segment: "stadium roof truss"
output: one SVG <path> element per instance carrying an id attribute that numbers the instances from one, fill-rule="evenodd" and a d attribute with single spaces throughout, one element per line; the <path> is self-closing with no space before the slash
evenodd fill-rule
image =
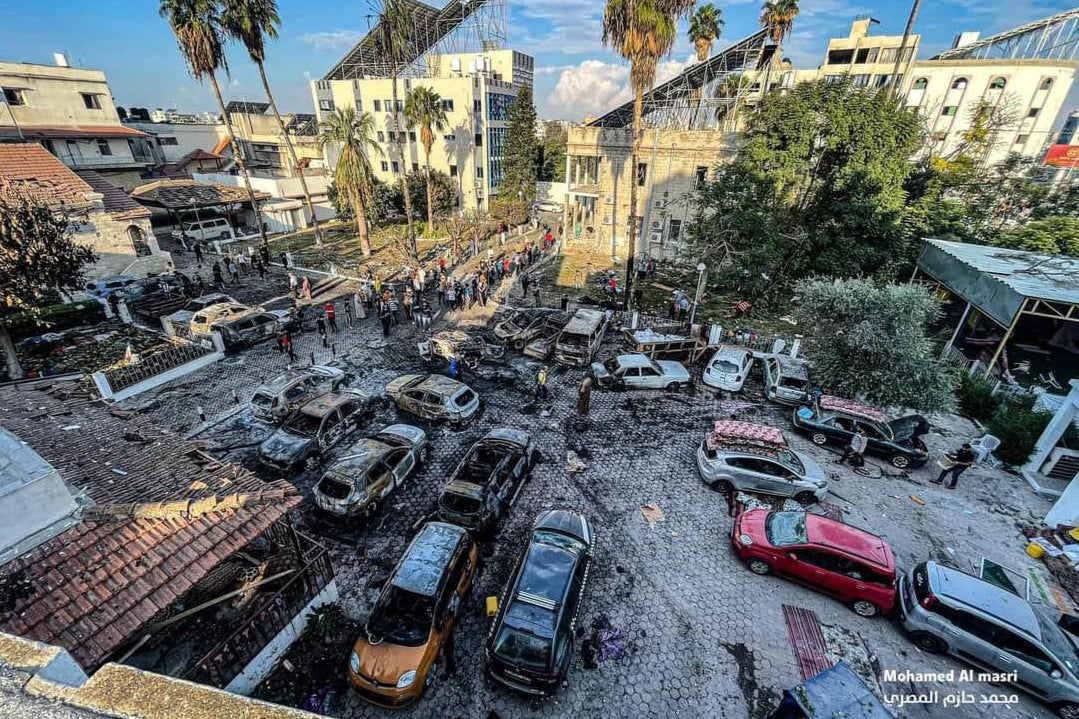
<path id="1" fill-rule="evenodd" d="M 763 70 L 775 54 L 778 46 L 768 40 L 766 33 L 762 30 L 735 43 L 702 62 L 694 64 L 672 79 L 653 88 L 644 98 L 643 121 L 645 126 L 678 129 L 705 129 L 717 127 L 720 123 L 718 109 L 729 109 L 732 103 L 745 100 L 745 97 L 734 97 L 728 92 L 721 91 L 725 81 L 746 71 Z M 632 99 L 589 123 L 592 127 L 623 128 L 632 126 L 634 109 Z M 751 89 L 749 84 L 740 82 L 735 85 L 736 95 L 745 96 L 759 93 L 759 88 Z"/>
<path id="2" fill-rule="evenodd" d="M 412 30 L 409 44 L 396 66 L 399 77 L 416 77 L 427 73 L 422 59 L 427 53 L 442 54 L 498 49 L 506 43 L 505 0 L 449 0 L 441 10 L 416 0 L 401 0 Z M 366 34 L 322 79 L 326 80 L 350 80 L 368 77 L 390 77 L 393 64 L 384 34 L 381 2 L 375 1 L 379 6 L 368 18 L 375 21 Z"/>
<path id="3" fill-rule="evenodd" d="M 1055 60 L 1076 60 L 1079 55 L 1079 7 L 1000 33 L 968 45 L 943 52 L 933 57 L 934 60 L 960 59 L 980 59 L 985 60 L 1006 59 Z"/>

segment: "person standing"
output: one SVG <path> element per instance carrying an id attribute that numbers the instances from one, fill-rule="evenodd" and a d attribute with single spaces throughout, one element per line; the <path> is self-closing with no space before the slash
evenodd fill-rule
<path id="1" fill-rule="evenodd" d="M 421 302 L 419 316 L 419 326 L 422 331 L 425 332 L 429 331 L 432 319 L 432 307 L 428 300 L 425 297 Z"/>
<path id="2" fill-rule="evenodd" d="M 970 443 L 964 443 L 960 449 L 953 453 L 948 453 L 945 455 L 955 463 L 951 466 L 942 470 L 936 480 L 930 480 L 936 484 L 943 484 L 944 479 L 948 474 L 952 475 L 951 483 L 947 485 L 949 489 L 955 489 L 960 475 L 968 468 L 974 464 L 976 458 Z"/>
<path id="3" fill-rule="evenodd" d="M 338 328 L 336 320 L 336 309 L 335 304 L 331 301 L 327 301 L 324 308 L 327 320 L 330 328 L 333 333 L 338 333 Z"/>
<path id="4" fill-rule="evenodd" d="M 353 304 L 357 302 L 355 295 L 351 295 L 346 300 L 344 307 L 346 325 L 348 329 L 352 329 L 354 324 Z"/>
<path id="5" fill-rule="evenodd" d="M 203 279 L 200 275 L 196 275 L 195 283 L 196 283 L 197 296 L 201 296 L 205 294 L 205 284 Z"/>
<path id="6" fill-rule="evenodd" d="M 537 376 L 536 381 L 535 396 L 541 400 L 546 401 L 549 395 L 547 385 L 548 368 L 546 365 L 542 367 Z"/>
<path id="7" fill-rule="evenodd" d="M 302 290 L 303 294 L 307 301 L 312 301 L 312 290 L 310 278 L 306 275 L 304 275 L 302 281 Z"/>
<path id="8" fill-rule="evenodd" d="M 688 297 L 683 295 L 679 301 L 678 306 L 678 320 L 685 322 L 688 316 L 689 304 Z"/>
<path id="9" fill-rule="evenodd" d="M 405 291 L 403 301 L 405 317 L 406 321 L 411 321 L 413 318 L 413 307 L 414 295 L 412 287 L 408 287 Z"/>
<path id="10" fill-rule="evenodd" d="M 235 260 L 230 259 L 228 266 L 229 271 L 233 284 L 239 284 L 240 278 L 239 271 Z"/>
<path id="11" fill-rule="evenodd" d="M 383 337 L 390 337 L 390 330 L 392 321 L 392 317 L 388 302 L 380 301 L 378 307 L 378 316 L 383 328 Z"/>
<path id="12" fill-rule="evenodd" d="M 260 280 L 264 280 L 266 273 L 266 266 L 260 258 L 256 258 L 255 261 L 256 265 L 259 275 Z"/>
<path id="13" fill-rule="evenodd" d="M 293 298 L 298 298 L 299 294 L 299 290 L 298 281 L 295 273 L 293 270 L 289 270 L 288 275 L 289 291 Z"/>
<path id="14" fill-rule="evenodd" d="M 445 306 L 447 294 L 447 277 L 443 274 L 439 274 L 437 295 L 439 307 Z"/>
<path id="15" fill-rule="evenodd" d="M 263 265 L 268 268 L 270 264 L 270 253 L 268 244 L 263 243 L 260 249 L 260 254 Z"/>
<path id="16" fill-rule="evenodd" d="M 579 416 L 584 417 L 588 415 L 590 410 L 590 399 L 593 383 L 591 378 L 586 376 L 579 386 L 578 393 L 577 412 Z"/>
<path id="17" fill-rule="evenodd" d="M 858 426 L 856 433 L 851 438 L 844 450 L 843 454 L 840 459 L 835 462 L 842 464 L 851 459 L 851 465 L 856 467 L 864 465 L 864 456 L 868 443 L 864 427 Z"/>
<path id="18" fill-rule="evenodd" d="M 215 288 L 219 293 L 224 291 L 223 282 L 223 274 L 219 262 L 215 261 L 211 268 L 215 286 Z"/>
<path id="19" fill-rule="evenodd" d="M 248 267 L 248 262 L 247 255 L 240 251 L 238 259 L 238 265 L 239 271 L 241 275 L 246 275 Z"/>
<path id="20" fill-rule="evenodd" d="M 444 291 L 440 291 L 440 297 L 444 295 L 445 302 L 451 310 L 456 309 L 456 289 L 454 284 L 450 283 L 445 283 L 445 287 Z"/>
<path id="21" fill-rule="evenodd" d="M 289 358 L 290 365 L 296 361 L 291 333 L 287 330 L 283 333 L 282 340 L 282 345 Z"/>
<path id="22" fill-rule="evenodd" d="M 488 288 L 488 284 L 486 276 L 481 276 L 478 283 L 477 290 L 479 300 L 481 307 L 486 307 Z"/>
<path id="23" fill-rule="evenodd" d="M 283 249 L 279 254 L 279 259 L 282 267 L 287 269 L 289 268 L 288 259 L 288 255 Z"/>
<path id="24" fill-rule="evenodd" d="M 323 313 L 320 313 L 316 320 L 316 325 L 317 331 L 322 341 L 323 348 L 327 346 L 327 342 L 326 321 Z"/>
<path id="25" fill-rule="evenodd" d="M 530 277 L 528 273 L 524 273 L 521 278 L 522 292 L 523 292 L 522 297 L 527 298 L 529 287 L 531 282 Z"/>
<path id="26" fill-rule="evenodd" d="M 203 252 L 201 242 L 194 242 L 194 252 L 196 259 L 198 265 L 201 266 L 203 262 Z"/>
<path id="27" fill-rule="evenodd" d="M 396 296 L 397 295 L 389 295 L 389 306 L 391 314 L 392 324 L 395 325 L 399 324 L 400 320 L 400 303 Z"/>

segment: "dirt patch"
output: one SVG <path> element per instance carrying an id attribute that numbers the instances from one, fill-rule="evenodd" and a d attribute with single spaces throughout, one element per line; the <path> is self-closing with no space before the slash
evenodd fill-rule
<path id="1" fill-rule="evenodd" d="M 754 654 L 752 649 L 741 643 L 731 644 L 725 643 L 720 645 L 728 652 L 738 665 L 738 675 L 736 680 L 746 702 L 750 719 L 763 719 L 772 711 L 779 701 L 780 695 L 773 689 L 766 687 L 762 687 L 758 684 L 754 662 Z"/>

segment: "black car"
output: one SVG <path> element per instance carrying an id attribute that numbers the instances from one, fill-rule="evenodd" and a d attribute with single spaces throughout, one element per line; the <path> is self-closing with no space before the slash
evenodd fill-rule
<path id="1" fill-rule="evenodd" d="M 484 650 L 489 676 L 507 687 L 530 695 L 548 696 L 554 693 L 565 678 L 572 662 L 575 625 L 588 578 L 594 543 L 591 527 L 585 516 L 566 510 L 547 510 L 539 515 L 534 525 L 529 542 L 517 563 L 515 571 L 505 588 Z"/>
<path id="2" fill-rule="evenodd" d="M 125 286 L 122 290 L 118 290 L 117 294 L 129 303 L 148 302 L 164 299 L 178 299 L 193 295 L 191 281 L 183 274 L 168 275 L 164 274 L 139 279 Z"/>
<path id="3" fill-rule="evenodd" d="M 860 426 L 865 430 L 867 441 L 867 452 L 886 459 L 894 466 L 901 469 L 921 466 L 927 462 L 929 455 L 920 437 L 929 431 L 928 421 L 920 415 L 912 415 L 888 421 L 876 410 L 862 407 L 850 401 L 830 402 L 828 397 L 822 397 L 817 406 L 804 406 L 794 411 L 792 422 L 796 429 L 807 436 L 818 446 L 824 446 L 830 443 L 845 447 Z"/>
<path id="4" fill-rule="evenodd" d="M 438 519 L 478 532 L 484 532 L 494 528 L 502 516 L 514 502 L 525 478 L 530 472 L 536 460 L 537 452 L 529 433 L 516 429 L 502 428 L 492 430 L 473 446 L 459 464 L 444 487 L 438 501 Z"/>
<path id="5" fill-rule="evenodd" d="M 259 445 L 258 458 L 264 464 L 285 471 L 291 471 L 311 457 L 320 455 L 338 444 L 372 417 L 375 410 L 374 401 L 370 396 L 355 390 L 346 389 L 333 393 L 327 393 L 304 404 L 287 419 L 284 424 Z"/>
<path id="6" fill-rule="evenodd" d="M 252 311 L 244 314 L 230 316 L 217 320 L 211 325 L 211 329 L 220 334 L 226 351 L 233 352 L 252 346 L 262 341 L 274 338 L 282 327 L 281 315 L 270 312 Z"/>

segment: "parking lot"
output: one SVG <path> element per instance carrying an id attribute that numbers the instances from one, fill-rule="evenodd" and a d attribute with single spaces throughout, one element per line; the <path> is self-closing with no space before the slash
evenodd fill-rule
<path id="1" fill-rule="evenodd" d="M 827 510 L 888 539 L 903 570 L 929 557 L 967 569 L 982 556 L 1025 569 L 1017 523 L 1048 508 L 1018 477 L 978 467 L 964 475 L 958 492 L 927 484 L 934 466 L 903 472 L 885 466 L 882 478 L 869 480 L 831 462 L 837 456 L 792 433 L 789 408 L 764 402 L 758 377 L 739 395 L 721 398 L 704 391 L 673 393 L 663 391 L 593 392 L 590 415 L 584 421 L 576 416 L 577 387 L 585 370 L 552 367 L 549 402 L 538 404 L 531 395 L 538 363 L 509 351 L 503 361 L 485 363 L 463 379 L 484 399 L 482 416 L 463 428 L 417 423 L 383 400 L 374 421 L 353 438 L 399 420 L 421 425 L 431 434 L 431 460 L 368 521 L 339 522 L 316 511 L 309 497 L 322 469 L 349 444 L 289 477 L 309 498 L 300 512 L 299 528 L 330 548 L 345 614 L 362 622 L 421 519 L 431 514 L 441 485 L 473 442 L 493 427 L 517 427 L 531 432 L 543 455 L 494 540 L 483 543 L 480 574 L 456 628 L 457 673 L 445 679 L 440 671 L 422 700 L 402 712 L 406 716 L 437 717 L 611 716 L 762 717 L 774 707 L 784 689 L 802 681 L 783 605 L 814 611 L 832 658 L 843 657 L 869 679 L 883 670 L 941 671 L 963 668 L 953 660 L 921 654 L 892 619 L 862 619 L 838 602 L 784 580 L 753 575 L 736 559 L 729 546 L 732 524 L 725 497 L 704 486 L 698 476 L 693 454 L 715 419 L 731 415 L 783 428 L 794 448 L 811 454 L 833 475 Z M 590 517 L 598 537 L 598 549 L 579 623 L 579 642 L 604 621 L 622 633 L 624 654 L 589 670 L 577 656 L 565 689 L 548 701 L 531 701 L 494 686 L 484 675 L 483 646 L 489 624 L 483 599 L 501 592 L 536 514 L 549 507 L 574 509 Z M 287 359 L 265 343 L 128 402 L 157 422 L 205 441 L 211 451 L 244 464 L 268 479 L 276 475 L 257 463 L 256 448 L 271 428 L 252 419 L 244 404 L 256 386 L 287 368 Z M 395 375 L 439 369 L 418 357 L 419 332 L 404 324 L 387 340 L 370 317 L 332 337 L 328 348 L 311 332 L 296 338 L 300 363 L 333 363 L 347 371 L 350 385 L 378 394 Z M 955 417 L 934 417 L 927 441 L 935 455 L 978 433 L 970 423 Z M 348 692 L 337 696 L 328 713 L 346 718 L 386 714 Z M 1049 711 L 1023 696 L 1008 716 L 1049 717 Z M 956 691 L 953 685 L 881 686 L 884 692 Z M 986 708 L 973 705 L 950 710 L 948 716 L 988 716 Z M 617 353 L 619 339 L 611 336 L 600 356 Z M 993 688 L 976 684 L 960 689 L 991 694 Z M 641 510 L 645 504 L 660 509 L 649 518 Z"/>

